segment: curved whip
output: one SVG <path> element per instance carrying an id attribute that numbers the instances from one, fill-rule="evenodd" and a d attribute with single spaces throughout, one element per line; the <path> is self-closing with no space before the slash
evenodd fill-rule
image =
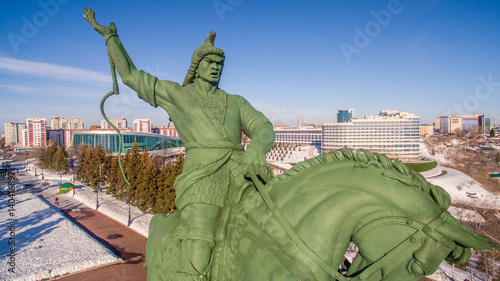
<path id="1" fill-rule="evenodd" d="M 112 76 L 113 82 L 113 90 L 106 94 L 102 99 L 100 104 L 100 108 L 101 114 L 105 120 L 117 133 L 119 138 L 118 157 L 119 166 L 123 177 L 126 182 L 130 187 L 131 185 L 126 176 L 121 162 L 121 155 L 123 143 L 123 139 L 122 135 L 116 126 L 112 124 L 106 116 L 105 112 L 104 111 L 104 103 L 106 99 L 110 96 L 114 94 L 118 95 L 119 93 L 114 62 L 113 61 L 109 53 L 108 51 L 108 54 Z"/>

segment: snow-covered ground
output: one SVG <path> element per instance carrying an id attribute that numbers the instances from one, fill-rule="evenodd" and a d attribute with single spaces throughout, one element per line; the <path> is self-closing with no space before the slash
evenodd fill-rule
<path id="1" fill-rule="evenodd" d="M 1 235 L 0 258 L 0 280 L 40 280 L 83 270 L 101 265 L 121 261 L 111 251 L 103 246 L 61 214 L 58 209 L 48 204 L 27 190 L 15 192 L 13 198 L 6 195 L 0 196 L 0 207 L 1 211 L 0 222 Z M 13 202 L 12 209 L 8 206 Z"/>
<path id="2" fill-rule="evenodd" d="M 104 192 L 99 192 L 99 206 L 98 211 L 115 220 L 125 225 L 128 225 L 128 214 L 129 206 L 127 203 L 120 201 Z M 74 196 L 72 191 L 61 195 L 60 196 L 72 197 L 87 206 L 87 207 L 95 209 L 96 205 L 96 193 L 94 193 L 92 189 L 77 181 L 73 182 L 77 187 Z M 153 215 L 151 214 L 144 214 L 137 208 L 131 205 L 131 223 L 130 228 L 142 235 L 146 237 L 148 236 L 149 223 Z M 42 188 L 45 190 L 51 191 L 55 194 L 58 193 L 58 188 L 60 180 L 60 175 L 46 171 L 44 173 L 44 180 L 49 182 L 50 184 Z M 63 175 L 62 180 L 65 182 L 72 182 L 72 175 Z M 34 168 L 29 173 L 34 174 Z"/>
<path id="3" fill-rule="evenodd" d="M 124 225 L 128 225 L 128 209 L 129 205 L 126 203 L 118 200 L 110 195 L 103 193 L 99 193 L 99 206 L 98 211 L 110 217 Z M 153 216 L 152 214 L 145 214 L 135 207 L 131 205 L 131 223 L 130 228 L 147 238 L 148 237 L 149 223 Z M 75 194 L 74 198 L 89 207 L 95 209 L 96 203 L 96 193 L 93 192 L 91 188 L 82 185 L 77 183 L 78 188 Z M 71 191 L 62 196 L 74 196 Z"/>
<path id="4" fill-rule="evenodd" d="M 489 208 L 500 209 L 500 194 L 494 194 L 485 190 L 480 183 L 469 176 L 457 170 L 440 166 L 443 164 L 448 164 L 449 162 L 443 155 L 439 154 L 431 155 L 423 143 L 421 145 L 421 156 L 426 158 L 435 160 L 438 164 L 437 170 L 441 170 L 441 172 L 436 176 L 427 177 L 427 180 L 431 183 L 439 186 L 445 189 L 450 195 L 452 199 L 452 203 L 459 203 L 472 204 L 470 205 Z"/>
<path id="5" fill-rule="evenodd" d="M 463 203 L 481 207 L 500 210 L 500 194 L 494 194 L 485 190 L 480 183 L 469 176 L 457 170 L 440 166 L 443 164 L 451 164 L 444 155 L 440 154 L 432 155 L 424 144 L 425 143 L 421 143 L 421 156 L 426 158 L 435 160 L 438 164 L 435 170 L 441 170 L 437 176 L 426 177 L 428 181 L 445 189 L 450 195 L 452 199 L 452 203 Z M 484 274 L 473 271 L 473 278 L 470 271 L 463 271 L 452 266 L 445 262 L 443 262 L 435 273 L 428 277 L 437 281 L 468 280 L 478 280 L 483 281 L 487 279 Z M 448 211 L 459 220 L 466 221 L 475 221 L 477 222 L 484 221 L 483 217 L 475 211 L 456 207 L 451 207 Z M 452 143 L 456 145 L 456 139 Z"/>

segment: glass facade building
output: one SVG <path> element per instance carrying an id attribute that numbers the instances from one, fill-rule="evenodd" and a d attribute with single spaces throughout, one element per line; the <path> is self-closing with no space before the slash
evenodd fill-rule
<path id="1" fill-rule="evenodd" d="M 349 122 L 354 117 L 354 109 L 350 109 L 348 110 L 338 110 L 337 117 L 337 121 L 338 123 L 342 123 Z"/>
<path id="2" fill-rule="evenodd" d="M 172 137 L 149 133 L 145 133 L 126 131 L 122 131 L 121 133 L 123 137 L 123 152 L 124 152 L 133 147 L 134 141 L 137 142 L 140 150 L 152 151 L 163 150 L 173 148 L 182 147 L 183 145 L 181 141 L 178 137 Z M 94 130 L 96 131 L 74 131 L 71 145 L 76 146 L 83 144 L 90 145 L 96 148 L 100 142 L 105 151 L 111 150 L 112 153 L 118 153 L 119 143 L 119 139 L 118 134 L 114 131 Z"/>
<path id="3" fill-rule="evenodd" d="M 420 121 L 419 117 L 413 114 L 400 111 L 382 111 L 380 115 L 366 117 L 363 119 L 353 119 L 349 122 L 345 123 L 339 123 L 323 124 L 322 143 L 322 153 L 326 153 L 338 149 L 343 148 L 366 149 L 370 151 L 380 153 L 395 158 L 415 158 L 419 157 L 420 151 L 420 135 L 419 137 Z"/>

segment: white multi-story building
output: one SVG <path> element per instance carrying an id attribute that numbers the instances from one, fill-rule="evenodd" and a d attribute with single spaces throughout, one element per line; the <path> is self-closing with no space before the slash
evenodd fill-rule
<path id="1" fill-rule="evenodd" d="M 158 133 L 161 135 L 174 137 L 178 137 L 178 134 L 175 127 L 163 126 L 162 127 L 158 127 Z"/>
<path id="2" fill-rule="evenodd" d="M 275 128 L 274 130 L 276 135 L 275 142 L 280 143 L 302 144 L 313 145 L 321 145 L 321 139 L 322 133 L 321 135 L 322 128 L 302 128 Z"/>
<path id="3" fill-rule="evenodd" d="M 425 124 L 421 124 L 420 127 L 420 135 L 423 136 L 430 136 L 434 134 L 434 126 L 432 125 Z"/>
<path id="4" fill-rule="evenodd" d="M 25 123 L 15 123 L 9 122 L 11 123 L 4 123 L 5 135 L 5 144 L 8 145 L 16 145 L 21 144 L 23 140 L 22 141 L 22 137 L 23 139 L 22 130 L 27 128 Z"/>
<path id="5" fill-rule="evenodd" d="M 366 149 L 370 151 L 380 153 L 395 158 L 415 158 L 419 156 L 419 133 L 420 117 L 411 113 L 395 110 L 382 110 L 379 115 L 371 116 L 367 116 L 363 119 L 352 119 L 348 122 L 338 123 L 323 124 L 322 139 L 322 153 L 324 153 L 342 148 Z"/>
<path id="6" fill-rule="evenodd" d="M 26 146 L 31 147 L 36 147 L 45 146 L 46 144 L 46 119 L 44 118 L 27 118 L 27 135 Z"/>
<path id="7" fill-rule="evenodd" d="M 127 119 L 123 118 L 119 118 L 115 119 L 110 119 L 110 122 L 119 129 L 126 129 L 127 127 Z M 112 129 L 112 128 L 105 120 L 101 120 L 101 129 Z"/>
<path id="8" fill-rule="evenodd" d="M 151 121 L 148 119 L 134 119 L 133 124 L 133 131 L 138 132 L 144 132 L 151 133 Z"/>
<path id="9" fill-rule="evenodd" d="M 56 117 L 51 119 L 51 129 L 53 130 L 57 130 L 64 129 L 62 130 L 71 129 L 84 129 L 84 124 L 83 120 L 79 119 L 80 118 L 67 119 L 60 117 Z"/>

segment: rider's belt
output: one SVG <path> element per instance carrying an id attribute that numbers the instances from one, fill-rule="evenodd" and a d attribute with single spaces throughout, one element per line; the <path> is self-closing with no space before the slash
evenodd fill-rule
<path id="1" fill-rule="evenodd" d="M 185 144 L 185 149 L 188 150 L 196 148 L 203 148 L 222 149 L 230 149 L 236 151 L 244 151 L 244 147 L 242 144 L 238 143 L 234 143 L 229 141 L 219 140 L 208 140 L 204 141 L 195 141 L 189 142 Z"/>

